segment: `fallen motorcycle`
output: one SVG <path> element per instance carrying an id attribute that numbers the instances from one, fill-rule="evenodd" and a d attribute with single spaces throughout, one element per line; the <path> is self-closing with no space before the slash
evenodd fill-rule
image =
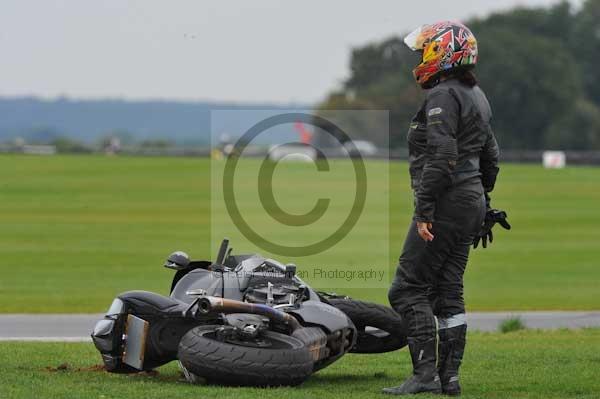
<path id="1" fill-rule="evenodd" d="M 98 321 L 92 333 L 92 340 L 100 352 L 106 369 L 111 372 L 133 372 L 152 369 L 178 359 L 182 371 L 188 381 L 247 386 L 299 385 L 313 373 L 331 364 L 347 353 L 378 353 L 398 350 L 406 345 L 405 330 L 400 316 L 390 308 L 377 304 L 354 300 L 348 297 L 314 291 L 296 275 L 296 265 L 282 263 L 256 255 L 232 255 L 228 240 L 222 241 L 216 261 L 191 261 L 187 254 L 178 251 L 169 256 L 164 266 L 175 271 L 169 297 L 146 291 L 128 291 L 117 296 L 103 319 Z"/>

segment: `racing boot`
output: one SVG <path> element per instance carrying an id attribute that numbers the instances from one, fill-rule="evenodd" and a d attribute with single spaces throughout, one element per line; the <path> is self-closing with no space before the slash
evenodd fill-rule
<path id="1" fill-rule="evenodd" d="M 450 396 L 459 396 L 461 393 L 461 388 L 459 382 L 459 370 L 465 349 L 467 325 L 463 324 L 455 327 L 439 329 L 439 366 L 438 371 L 441 382 L 443 393 Z"/>
<path id="2" fill-rule="evenodd" d="M 407 395 L 421 393 L 440 393 L 442 392 L 436 364 L 437 356 L 437 341 L 435 336 L 425 340 L 419 340 L 409 337 L 408 344 L 411 356 L 413 367 L 413 375 L 406 380 L 403 384 L 397 387 L 387 388 L 383 388 L 383 393 L 395 395 Z"/>

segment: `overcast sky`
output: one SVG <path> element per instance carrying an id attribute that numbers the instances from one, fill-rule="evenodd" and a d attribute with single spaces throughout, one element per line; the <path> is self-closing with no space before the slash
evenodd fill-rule
<path id="1" fill-rule="evenodd" d="M 444 19 L 463 19 L 516 5 L 547 5 L 556 2 L 552 0 L 401 0 L 372 1 L 322 0 L 286 1 L 282 0 L 159 1 L 91 0 L 52 1 L 48 0 L 2 0 L 0 7 L 0 95 L 37 95 L 51 97 L 62 95 L 78 98 L 103 98 L 207 100 L 246 102 L 313 102 L 322 99 L 326 92 L 340 84 L 348 74 L 349 53 L 352 47 L 405 32 L 423 23 Z"/>

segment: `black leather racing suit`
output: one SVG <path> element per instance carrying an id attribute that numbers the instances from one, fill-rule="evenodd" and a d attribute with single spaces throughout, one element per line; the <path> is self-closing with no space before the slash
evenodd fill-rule
<path id="1" fill-rule="evenodd" d="M 430 336 L 436 330 L 435 314 L 440 324 L 440 328 L 451 328 L 465 323 L 465 312 L 463 296 L 463 276 L 467 262 L 470 246 L 483 221 L 485 214 L 487 193 L 493 190 L 498 170 L 498 146 L 490 125 L 491 109 L 484 93 L 478 86 L 470 87 L 453 78 L 442 82 L 430 90 L 424 103 L 412 121 L 408 135 L 409 156 L 411 181 L 415 196 L 415 215 L 406 238 L 394 281 L 389 291 L 390 304 L 406 319 L 409 337 Z M 416 221 L 433 223 L 433 241 L 426 242 L 417 234 Z"/>

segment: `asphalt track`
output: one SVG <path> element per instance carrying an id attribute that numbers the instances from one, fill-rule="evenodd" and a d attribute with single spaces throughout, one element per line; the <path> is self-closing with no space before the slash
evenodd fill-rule
<path id="1" fill-rule="evenodd" d="M 85 342 L 90 341 L 90 334 L 96 321 L 102 318 L 103 314 L 5 314 L 0 316 L 0 341 L 35 341 L 58 342 Z M 488 331 L 497 331 L 500 323 L 509 318 L 518 316 L 525 323 L 526 327 L 536 329 L 546 329 L 600 327 L 600 311 L 556 311 L 516 312 L 474 312 L 468 314 L 468 325 L 471 330 Z"/>

